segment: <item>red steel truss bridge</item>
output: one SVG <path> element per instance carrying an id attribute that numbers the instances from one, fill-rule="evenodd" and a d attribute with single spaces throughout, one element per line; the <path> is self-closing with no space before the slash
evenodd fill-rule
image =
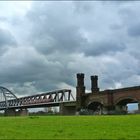
<path id="1" fill-rule="evenodd" d="M 67 89 L 58 90 L 44 93 L 40 94 L 39 94 L 28 96 L 18 98 L 15 94 L 6 88 L 4 87 L 0 87 L 0 110 L 11 109 L 33 108 L 44 107 L 58 106 L 62 103 L 67 103 L 75 102 L 75 98 L 73 96 L 71 92 L 71 90 Z"/>

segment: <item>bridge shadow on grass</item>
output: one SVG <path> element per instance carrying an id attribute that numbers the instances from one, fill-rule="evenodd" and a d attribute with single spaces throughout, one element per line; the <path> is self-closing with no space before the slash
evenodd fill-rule
<path id="1" fill-rule="evenodd" d="M 39 119 L 41 117 L 37 116 L 30 116 L 27 118 L 34 119 Z"/>

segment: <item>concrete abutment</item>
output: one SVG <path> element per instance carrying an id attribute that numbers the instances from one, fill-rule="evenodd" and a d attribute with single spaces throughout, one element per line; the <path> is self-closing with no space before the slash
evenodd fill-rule
<path id="1" fill-rule="evenodd" d="M 19 109 L 17 112 L 16 109 L 6 109 L 4 112 L 4 116 L 28 116 L 28 110 L 26 109 Z"/>
<path id="2" fill-rule="evenodd" d="M 71 103 L 61 103 L 60 106 L 60 115 L 75 115 L 76 111 L 76 106 L 75 102 Z"/>

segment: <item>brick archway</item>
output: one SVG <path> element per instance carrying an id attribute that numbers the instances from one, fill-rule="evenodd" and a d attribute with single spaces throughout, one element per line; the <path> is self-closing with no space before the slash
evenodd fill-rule
<path id="1" fill-rule="evenodd" d="M 104 104 L 102 100 L 98 99 L 95 100 L 95 99 L 91 100 L 87 100 L 85 103 L 85 106 L 87 107 L 92 103 L 96 103 L 94 102 L 99 103 L 103 105 Z"/>
<path id="2" fill-rule="evenodd" d="M 114 105 L 121 104 L 121 102 L 125 101 L 128 103 L 138 103 L 140 101 L 134 97 L 133 97 L 127 96 L 129 97 L 125 96 L 125 97 L 121 97 L 117 99 L 114 103 Z M 127 101 L 128 101 L 129 102 L 127 102 Z"/>
<path id="3" fill-rule="evenodd" d="M 103 106 L 103 105 L 104 104 L 99 101 L 94 101 L 96 100 L 92 101 L 87 104 L 87 108 L 89 109 L 93 107 L 92 106 L 100 105 Z"/>
<path id="4" fill-rule="evenodd" d="M 100 100 L 93 100 L 91 101 L 87 104 L 87 109 L 90 115 L 91 114 L 102 114 L 103 102 L 102 104 Z"/>

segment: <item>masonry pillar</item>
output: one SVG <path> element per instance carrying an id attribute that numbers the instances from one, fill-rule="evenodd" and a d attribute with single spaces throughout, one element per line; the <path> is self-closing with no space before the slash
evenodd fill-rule
<path id="1" fill-rule="evenodd" d="M 138 102 L 138 111 L 140 114 L 140 102 Z"/>
<path id="2" fill-rule="evenodd" d="M 67 103 L 60 103 L 60 107 L 59 105 L 60 109 L 59 113 L 62 115 L 75 115 L 76 111 L 76 109 L 75 105 L 74 105 L 70 103 L 71 104 Z"/>
<path id="3" fill-rule="evenodd" d="M 138 104 L 138 109 L 140 112 L 140 101 Z"/>
<path id="4" fill-rule="evenodd" d="M 4 112 L 4 116 L 16 116 L 16 110 L 14 109 L 6 109 Z"/>
<path id="5" fill-rule="evenodd" d="M 76 94 L 76 110 L 79 111 L 80 111 L 81 107 L 82 109 L 83 103 L 83 97 L 82 97 L 85 93 L 84 79 L 84 74 L 82 73 L 78 73 L 77 76 L 77 81 Z"/>
<path id="6" fill-rule="evenodd" d="M 115 114 L 115 107 L 113 106 L 104 106 L 103 110 L 103 114 L 109 114 L 107 115 L 114 114 Z"/>
<path id="7" fill-rule="evenodd" d="M 115 108 L 116 111 L 121 111 L 121 106 L 120 105 L 116 105 Z"/>
<path id="8" fill-rule="evenodd" d="M 115 108 L 115 114 L 127 114 L 127 106 L 125 105 L 116 105 Z"/>
<path id="9" fill-rule="evenodd" d="M 26 109 L 21 109 L 17 111 L 16 114 L 18 116 L 28 116 L 28 110 Z"/>
<path id="10" fill-rule="evenodd" d="M 108 114 L 108 108 L 104 106 L 102 108 L 102 114 L 104 114 L 104 115 Z"/>
<path id="11" fill-rule="evenodd" d="M 96 75 L 92 76 L 91 77 L 91 89 L 92 93 L 96 93 L 99 92 L 98 83 L 98 76 Z"/>

